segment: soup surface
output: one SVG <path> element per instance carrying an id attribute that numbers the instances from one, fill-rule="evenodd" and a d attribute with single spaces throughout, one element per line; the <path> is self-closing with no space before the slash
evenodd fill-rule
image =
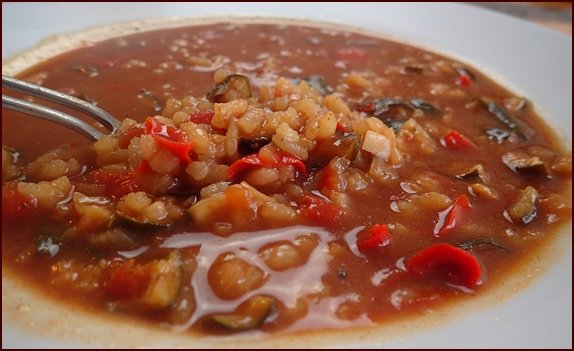
<path id="1" fill-rule="evenodd" d="M 521 264 L 571 218 L 571 155 L 534 111 L 530 102 L 505 90 L 476 69 L 436 54 L 382 39 L 328 29 L 287 25 L 223 23 L 145 32 L 100 42 L 59 56 L 22 72 L 18 77 L 92 102 L 124 121 L 120 130 L 93 143 L 62 127 L 3 109 L 2 264 L 62 302 L 133 316 L 163 326 L 216 335 L 258 330 L 270 332 L 341 328 L 376 324 L 420 314 L 482 294 L 519 271 Z"/>

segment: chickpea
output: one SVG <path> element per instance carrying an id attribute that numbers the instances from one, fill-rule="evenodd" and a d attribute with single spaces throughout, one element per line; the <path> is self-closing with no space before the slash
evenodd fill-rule
<path id="1" fill-rule="evenodd" d="M 259 268 L 250 264 L 239 258 L 234 253 L 224 253 L 217 258 L 211 267 L 208 273 L 208 281 L 215 294 L 219 297 L 226 300 L 231 300 L 236 299 L 242 296 L 246 293 L 262 286 L 267 278 L 264 272 Z"/>

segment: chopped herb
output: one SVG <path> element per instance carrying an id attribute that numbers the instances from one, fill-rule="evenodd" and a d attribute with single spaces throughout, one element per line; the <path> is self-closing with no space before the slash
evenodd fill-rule
<path id="1" fill-rule="evenodd" d="M 491 238 L 487 237 L 479 237 L 475 238 L 472 238 L 458 242 L 456 246 L 464 250 L 468 251 L 478 249 L 486 249 L 484 250 L 496 249 L 509 250 L 505 246 L 499 243 L 495 240 Z"/>

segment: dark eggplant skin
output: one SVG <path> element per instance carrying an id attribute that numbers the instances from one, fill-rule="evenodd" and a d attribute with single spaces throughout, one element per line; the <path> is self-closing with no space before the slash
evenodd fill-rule
<path id="1" fill-rule="evenodd" d="M 258 295 L 251 298 L 244 305 L 239 308 L 242 310 L 231 314 L 216 314 L 211 316 L 211 321 L 228 330 L 239 331 L 249 330 L 258 328 L 272 311 L 276 303 L 274 298 L 267 296 Z"/>
<path id="2" fill-rule="evenodd" d="M 325 80 L 322 76 L 318 75 L 311 75 L 307 77 L 292 79 L 293 84 L 298 84 L 302 81 L 306 81 L 310 87 L 317 91 L 320 95 L 325 96 L 331 94 L 335 91 Z"/>
<path id="3" fill-rule="evenodd" d="M 326 82 L 323 77 L 316 75 L 313 75 L 303 78 L 309 85 L 310 86 L 324 96 L 328 95 L 334 92 L 334 89 L 328 84 Z"/>
<path id="4" fill-rule="evenodd" d="M 531 140 L 536 133 L 529 125 L 514 116 L 505 108 L 496 102 L 490 101 L 491 102 L 481 101 L 489 113 L 498 120 L 504 124 L 510 129 L 514 131 L 525 140 Z"/>
<path id="5" fill-rule="evenodd" d="M 511 134 L 508 130 L 504 129 L 496 128 L 485 128 L 485 133 L 488 137 L 490 139 L 495 141 L 499 144 L 501 144 L 507 140 L 511 135 Z"/>
<path id="6" fill-rule="evenodd" d="M 215 103 L 223 103 L 238 99 L 246 99 L 252 96 L 251 85 L 248 77 L 237 74 L 233 74 L 228 76 L 225 80 L 215 85 L 215 86 L 211 91 L 206 94 L 206 98 Z"/>
<path id="7" fill-rule="evenodd" d="M 443 114 L 441 110 L 425 100 L 421 98 L 416 97 L 409 100 L 405 100 L 387 97 L 360 102 L 354 109 L 357 111 L 366 113 L 374 116 L 382 121 L 396 132 L 401 128 L 405 121 L 409 119 L 416 109 L 420 110 L 424 113 L 430 116 L 437 117 Z M 394 107 L 399 109 L 398 112 L 396 110 L 392 111 L 390 110 Z"/>
<path id="8" fill-rule="evenodd" d="M 548 167 L 545 162 L 536 156 L 532 156 L 525 151 L 520 149 L 516 150 L 510 151 L 502 155 L 502 162 L 511 170 L 516 173 L 529 174 L 534 175 L 549 176 L 549 171 Z"/>
<path id="9" fill-rule="evenodd" d="M 485 176 L 485 172 L 484 167 L 480 164 L 476 164 L 476 165 L 467 170 L 456 175 L 454 176 L 457 178 L 462 180 L 473 179 L 478 179 L 482 180 Z"/>
<path id="10" fill-rule="evenodd" d="M 435 116 L 440 115 L 441 111 L 433 105 L 426 101 L 420 98 L 414 98 L 409 101 L 409 104 L 415 108 L 417 108 L 428 114 Z"/>
<path id="11" fill-rule="evenodd" d="M 361 137 L 353 133 L 346 133 L 338 131 L 335 135 L 330 138 L 322 140 L 317 144 L 307 161 L 307 163 L 310 168 L 318 168 L 327 164 L 335 157 L 344 157 L 352 161 L 356 158 L 361 144 Z"/>
<path id="12" fill-rule="evenodd" d="M 151 232 L 168 228 L 172 225 L 170 224 L 153 223 L 142 219 L 133 217 L 123 213 L 119 212 L 117 214 L 117 218 L 119 222 L 137 231 L 142 232 Z"/>
<path id="13" fill-rule="evenodd" d="M 413 98 L 409 100 L 405 100 L 387 97 L 385 97 L 363 102 L 356 106 L 354 110 L 370 113 L 376 117 L 378 117 L 382 114 L 391 110 L 391 108 L 396 106 L 405 108 L 412 111 L 419 109 L 428 114 L 433 115 L 437 115 L 441 113 L 439 109 L 422 98 Z"/>
<path id="14" fill-rule="evenodd" d="M 422 67 L 414 66 L 406 66 L 402 68 L 402 73 L 407 74 L 422 74 L 424 70 Z"/>
<path id="15" fill-rule="evenodd" d="M 271 142 L 271 138 L 267 137 L 257 137 L 253 139 L 240 138 L 238 148 L 240 154 L 245 155 L 251 154 L 257 152 L 264 146 Z"/>

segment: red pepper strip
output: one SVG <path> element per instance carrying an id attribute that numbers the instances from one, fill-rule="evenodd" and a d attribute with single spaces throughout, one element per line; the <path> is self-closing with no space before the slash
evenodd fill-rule
<path id="1" fill-rule="evenodd" d="M 472 80 L 468 75 L 464 75 L 462 74 L 458 76 L 455 79 L 454 83 L 459 86 L 470 86 L 472 82 Z"/>
<path id="2" fill-rule="evenodd" d="M 91 181 L 104 187 L 106 194 L 115 198 L 120 198 L 129 193 L 135 192 L 139 190 L 139 186 L 135 180 L 135 175 L 133 172 L 125 171 L 112 171 L 104 169 L 98 169 L 91 172 L 86 178 Z"/>
<path id="3" fill-rule="evenodd" d="M 440 237 L 444 235 L 454 228 L 456 224 L 462 220 L 463 214 L 467 212 L 471 207 L 468 197 L 464 193 L 456 199 L 454 204 L 449 207 L 445 210 L 439 213 L 439 220 L 437 224 L 434 229 L 433 234 Z"/>
<path id="4" fill-rule="evenodd" d="M 152 170 L 148 163 L 144 160 L 143 159 L 140 163 L 133 171 L 134 176 L 140 176 Z"/>
<path id="5" fill-rule="evenodd" d="M 246 156 L 234 162 L 228 169 L 228 180 L 237 177 L 241 173 L 253 167 L 282 167 L 290 165 L 294 166 L 298 172 L 305 176 L 307 172 L 305 164 L 300 159 L 282 152 L 277 159 L 271 160 L 263 159 L 256 153 Z"/>
<path id="6" fill-rule="evenodd" d="M 443 274 L 444 280 L 445 278 L 449 284 L 460 285 L 470 288 L 474 288 L 481 284 L 482 269 L 480 264 L 476 258 L 470 253 L 457 247 L 444 243 L 438 243 L 425 248 L 411 257 L 406 267 L 408 272 L 420 275 L 426 275 L 430 273 L 436 273 Z"/>
<path id="7" fill-rule="evenodd" d="M 202 111 L 190 115 L 189 120 L 190 121 L 197 124 L 211 124 L 211 122 L 214 116 L 214 111 Z"/>
<path id="8" fill-rule="evenodd" d="M 257 153 L 255 153 L 246 156 L 234 162 L 228 169 L 228 179 L 234 178 L 241 173 L 255 166 L 263 166 L 263 161 L 259 157 Z"/>
<path id="9" fill-rule="evenodd" d="M 300 174 L 304 176 L 307 174 L 307 170 L 305 164 L 299 159 L 295 157 L 285 153 L 280 153 L 280 159 L 271 163 L 266 163 L 264 160 L 264 164 L 268 167 L 282 167 L 290 165 L 293 165 Z"/>
<path id="10" fill-rule="evenodd" d="M 343 213 L 342 209 L 330 202 L 326 200 L 316 196 L 304 195 L 299 199 L 298 203 L 301 209 L 301 216 L 321 225 L 331 225 L 335 223 L 339 220 Z"/>
<path id="11" fill-rule="evenodd" d="M 10 184 L 2 187 L 2 215 L 3 223 L 9 223 L 16 218 L 25 218 L 37 209 L 37 198 L 23 194 L 18 191 L 16 184 Z"/>
<path id="12" fill-rule="evenodd" d="M 443 145 L 450 149 L 457 150 L 462 150 L 476 147 L 469 139 L 460 133 L 454 130 L 453 130 L 448 133 L 442 138 Z"/>
<path id="13" fill-rule="evenodd" d="M 138 137 L 145 133 L 145 129 L 143 125 L 138 124 L 133 127 L 125 131 L 120 132 L 118 136 L 117 134 L 118 146 L 121 148 L 128 148 L 128 147 L 130 143 L 133 138 Z"/>
<path id="14" fill-rule="evenodd" d="M 364 238 L 360 238 L 357 241 L 357 247 L 361 253 L 366 254 L 370 252 L 374 252 L 381 248 L 387 246 L 390 242 L 391 237 L 386 224 L 375 224 L 366 232 L 359 233 L 359 238 L 363 234 L 368 234 Z"/>
<path id="15" fill-rule="evenodd" d="M 187 163 L 191 162 L 190 153 L 193 148 L 193 146 L 184 132 L 174 127 L 160 122 L 153 118 L 148 117 L 145 122 L 145 133 L 154 137 L 157 143 L 171 151 L 176 156 L 181 160 Z"/>

